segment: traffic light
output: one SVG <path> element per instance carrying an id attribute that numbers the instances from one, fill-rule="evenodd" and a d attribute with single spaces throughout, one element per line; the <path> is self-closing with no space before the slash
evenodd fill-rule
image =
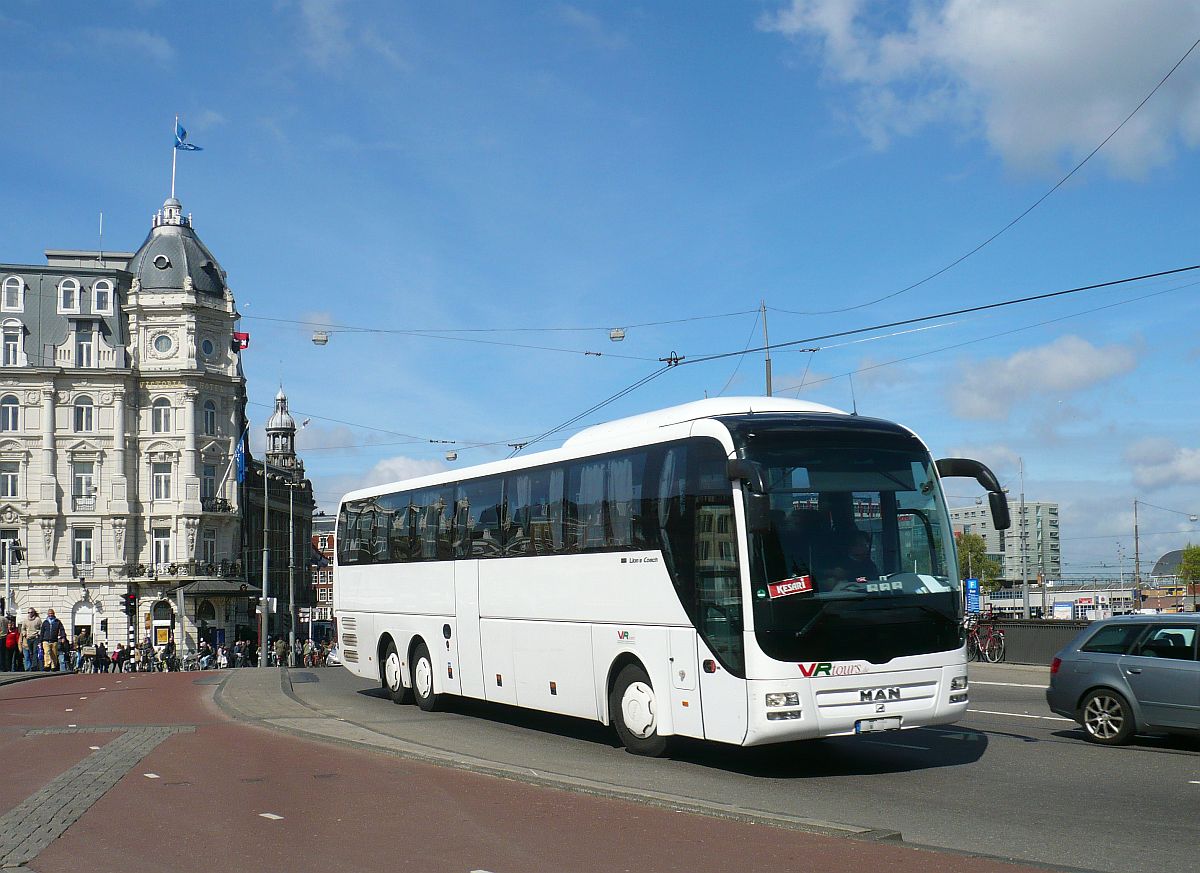
<path id="1" fill-rule="evenodd" d="M 132 592 L 128 592 L 122 595 L 122 609 L 125 614 L 131 617 L 136 616 L 136 594 Z"/>

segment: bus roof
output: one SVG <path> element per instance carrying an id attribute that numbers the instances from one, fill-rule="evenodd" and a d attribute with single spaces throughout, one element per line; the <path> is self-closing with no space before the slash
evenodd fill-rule
<path id="1" fill-rule="evenodd" d="M 575 455 L 581 447 L 591 444 L 620 441 L 626 437 L 652 433 L 658 429 L 701 419 L 738 415 L 793 413 L 847 415 L 844 411 L 820 404 L 778 397 L 730 397 L 704 399 L 619 419 L 587 428 L 566 440 L 560 448 L 458 469 L 452 469 L 400 482 L 383 483 L 350 492 L 343 496 L 342 501 L 384 494 L 401 486 L 408 488 L 428 487 L 446 482 L 499 472 L 512 468 L 536 465 L 540 462 L 552 462 Z"/>

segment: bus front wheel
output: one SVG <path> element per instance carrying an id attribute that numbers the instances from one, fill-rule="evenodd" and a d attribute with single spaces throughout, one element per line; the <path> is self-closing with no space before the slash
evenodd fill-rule
<path id="1" fill-rule="evenodd" d="M 431 712 L 440 708 L 442 695 L 435 693 L 434 688 L 434 669 L 427 646 L 421 641 L 415 648 L 411 659 L 412 677 L 412 688 L 417 704 L 423 711 Z"/>
<path id="2" fill-rule="evenodd" d="M 667 738 L 658 734 L 657 710 L 658 704 L 653 687 L 645 671 L 638 665 L 630 664 L 623 668 L 619 673 L 610 695 L 609 704 L 612 720 L 621 742 L 630 753 L 652 757 L 662 756 L 667 748 Z"/>
<path id="3" fill-rule="evenodd" d="M 394 703 L 399 704 L 406 704 L 412 701 L 412 691 L 403 684 L 403 668 L 394 642 L 389 642 L 386 651 L 382 667 L 384 689 L 386 690 Z"/>

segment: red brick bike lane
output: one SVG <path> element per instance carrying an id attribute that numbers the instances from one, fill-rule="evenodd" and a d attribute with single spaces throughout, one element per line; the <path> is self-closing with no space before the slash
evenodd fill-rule
<path id="1" fill-rule="evenodd" d="M 550 873 L 627 870 L 691 873 L 799 869 L 850 871 L 885 868 L 891 873 L 1017 873 L 1037 868 L 990 859 L 824 835 L 667 810 L 630 801 L 587 795 L 407 760 L 378 752 L 310 740 L 227 718 L 213 700 L 215 674 L 192 674 L 62 676 L 0 688 L 0 751 L 27 753 L 30 766 L 17 785 L 0 793 L 6 811 L 20 792 L 37 788 L 29 774 L 57 775 L 112 739 L 112 734 L 85 733 L 16 735 L 29 729 L 108 728 L 136 731 L 147 725 L 184 727 L 155 746 L 28 865 L 40 873 L 76 873 L 83 858 L 90 868 L 125 871 L 211 871 L 216 864 L 293 872 L 402 869 L 435 873 Z"/>

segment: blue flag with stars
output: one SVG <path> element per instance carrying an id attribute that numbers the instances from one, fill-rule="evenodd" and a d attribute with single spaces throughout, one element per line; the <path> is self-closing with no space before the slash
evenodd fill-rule
<path id="1" fill-rule="evenodd" d="M 194 144 L 187 142 L 187 131 L 176 121 L 175 144 L 174 148 L 178 150 L 193 151 L 203 150 L 202 148 Z"/>
<path id="2" fill-rule="evenodd" d="M 239 484 L 245 482 L 246 467 L 245 462 L 244 443 L 240 440 L 235 451 L 236 480 Z"/>

